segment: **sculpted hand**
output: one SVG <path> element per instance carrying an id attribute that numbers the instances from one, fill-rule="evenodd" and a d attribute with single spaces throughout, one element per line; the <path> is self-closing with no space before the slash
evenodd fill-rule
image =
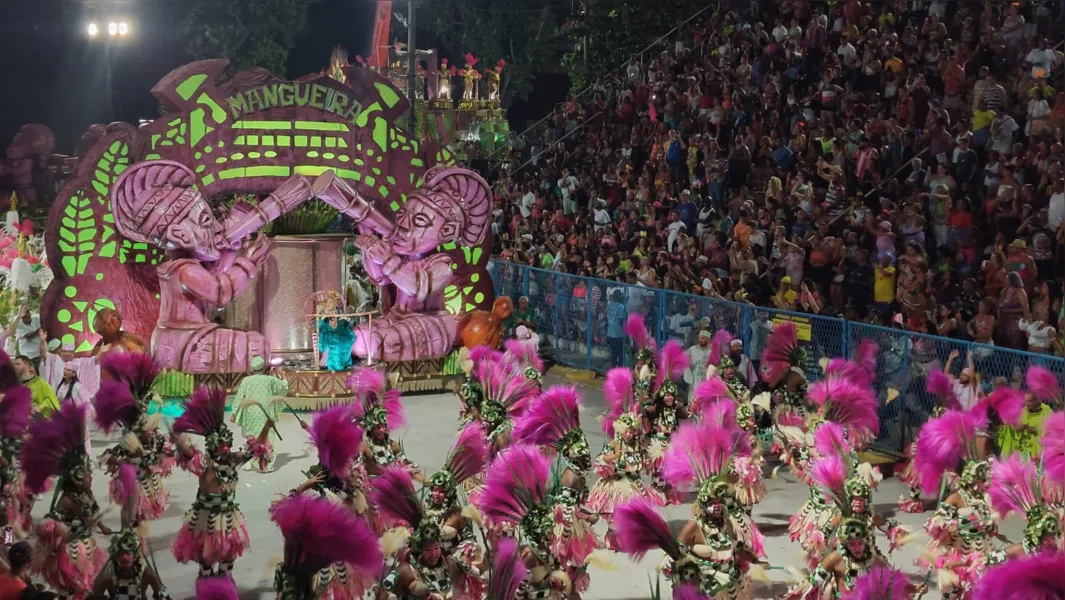
<path id="1" fill-rule="evenodd" d="M 372 262 L 379 264 L 383 264 L 395 255 L 389 243 L 374 236 L 365 234 L 357 236 L 355 245 L 363 251 L 364 258 Z"/>
<path id="2" fill-rule="evenodd" d="M 243 247 L 243 255 L 250 260 L 257 266 L 261 265 L 268 259 L 270 252 L 270 244 L 268 238 L 264 235 L 259 234 Z"/>

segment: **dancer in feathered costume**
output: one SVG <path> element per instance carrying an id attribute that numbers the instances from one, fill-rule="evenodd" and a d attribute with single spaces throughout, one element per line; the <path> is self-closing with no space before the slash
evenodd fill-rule
<path id="1" fill-rule="evenodd" d="M 382 555 L 377 537 L 365 520 L 344 507 L 327 499 L 308 496 L 292 496 L 275 503 L 270 510 L 271 519 L 278 525 L 284 540 L 284 560 L 275 570 L 274 585 L 278 600 L 318 600 L 321 596 L 317 580 L 319 573 L 333 564 L 339 563 L 348 565 L 363 577 L 373 577 L 380 573 L 382 565 Z"/>
<path id="2" fill-rule="evenodd" d="M 540 388 L 535 379 L 525 378 L 522 365 L 494 352 L 482 359 L 476 372 L 483 395 L 479 418 L 483 425 L 492 452 L 497 453 L 508 446 L 512 439 L 512 432 L 516 419 L 520 418 L 540 394 Z"/>
<path id="3" fill-rule="evenodd" d="M 458 489 L 463 482 L 474 475 L 482 472 L 488 464 L 489 450 L 482 425 L 476 422 L 470 424 L 462 431 L 448 455 L 442 468 L 430 477 L 424 500 L 424 518 L 435 525 L 441 532 L 441 550 L 462 570 L 469 595 L 478 599 L 484 588 L 484 549 L 475 537 L 474 521 L 478 516 L 475 508 L 471 506 L 466 511 L 459 503 Z"/>
<path id="4" fill-rule="evenodd" d="M 935 562 L 920 560 L 922 567 L 940 570 L 940 592 L 945 599 L 966 598 L 973 585 L 989 563 L 1004 558 L 992 541 L 1001 538 L 987 495 L 991 467 L 977 444 L 978 430 L 986 426 L 986 416 L 982 418 L 978 411 L 949 410 L 939 417 L 928 421 L 922 429 L 914 459 L 924 494 L 939 495 L 940 500 L 936 512 L 926 521 L 925 528 L 931 539 L 929 550 Z M 957 489 L 948 493 L 947 474 L 951 472 L 958 472 Z"/>
<path id="5" fill-rule="evenodd" d="M 460 348 L 460 364 L 463 375 L 460 383 L 455 387 L 455 391 L 460 401 L 459 431 L 469 423 L 480 418 L 480 413 L 483 401 L 483 393 L 480 382 L 480 371 L 483 360 L 498 352 L 486 346 L 479 346 L 472 349 Z"/>
<path id="6" fill-rule="evenodd" d="M 1024 538 L 1020 544 L 1010 544 L 1006 549 L 1007 555 L 1037 554 L 1046 551 L 1065 549 L 1065 541 L 1058 516 L 1054 511 L 1049 499 L 1058 493 L 1055 483 L 1048 477 L 1042 477 L 1036 465 L 1029 459 L 1014 454 L 1006 460 L 996 462 L 992 465 L 990 485 L 988 493 L 992 506 L 1002 519 L 1017 513 L 1025 518 Z"/>
<path id="7" fill-rule="evenodd" d="M 119 472 L 124 463 L 135 466 L 140 489 L 134 511 L 125 515 L 137 523 L 159 519 L 169 506 L 169 493 L 163 484 L 163 478 L 171 472 L 174 461 L 172 448 L 167 439 L 157 428 L 162 414 L 148 417 L 148 408 L 152 401 L 151 388 L 160 370 L 155 364 L 150 354 L 130 352 L 126 353 L 109 353 L 103 357 L 102 367 L 109 376 L 103 380 L 93 401 L 96 423 L 105 433 L 111 433 L 116 427 L 120 427 L 122 436 L 118 443 L 104 452 L 100 460 L 111 477 L 109 490 L 112 501 L 120 504 Z"/>
<path id="8" fill-rule="evenodd" d="M 587 441 L 580 425 L 581 398 L 575 387 L 553 386 L 544 392 L 517 424 L 514 436 L 517 443 L 536 444 L 549 454 L 556 454 L 556 460 L 549 492 L 553 506 L 553 532 L 552 553 L 567 572 L 576 589 L 582 592 L 586 585 L 585 565 L 590 554 L 602 546 L 592 527 L 599 518 L 588 513 L 584 507 L 588 494 L 586 479 L 591 467 L 591 457 Z"/>
<path id="9" fill-rule="evenodd" d="M 108 536 L 112 532 L 99 521 L 100 511 L 91 491 L 92 477 L 92 464 L 85 450 L 86 414 L 87 406 L 65 402 L 50 418 L 36 420 L 30 425 L 28 437 L 22 449 L 21 463 L 25 473 L 25 487 L 31 494 L 39 494 L 46 489 L 51 478 L 58 475 L 51 509 L 36 527 L 37 545 L 34 569 L 63 599 L 83 600 L 91 593 L 97 576 L 107 560 L 107 554 L 93 539 L 94 528 Z"/>
<path id="10" fill-rule="evenodd" d="M 505 354 L 508 360 L 515 361 L 521 369 L 523 376 L 534 383 L 538 390 L 542 389 L 544 364 L 538 353 L 537 347 L 515 339 L 511 339 L 504 342 Z"/>
<path id="11" fill-rule="evenodd" d="M 145 555 L 143 540 L 134 526 L 124 528 L 117 534 L 112 536 L 107 563 L 96 578 L 93 588 L 94 594 L 111 598 L 134 600 L 147 600 L 149 588 L 155 600 L 170 600 L 169 595 L 159 576 L 151 559 Z M 136 482 L 134 473 L 130 473 L 132 486 L 131 495 L 136 494 Z"/>
<path id="12" fill-rule="evenodd" d="M 762 468 L 765 462 L 760 443 L 757 436 L 757 426 L 754 408 L 748 396 L 747 401 L 739 401 L 718 374 L 709 377 L 696 388 L 694 399 L 697 409 L 692 411 L 702 420 L 713 420 L 721 424 L 734 424 L 750 435 L 754 444 L 750 455 L 734 457 L 733 467 L 738 477 L 735 484 L 736 498 L 749 514 L 755 504 L 761 501 L 768 494 L 762 475 Z"/>
<path id="13" fill-rule="evenodd" d="M 21 539 L 31 531 L 32 523 L 30 512 L 32 508 L 32 499 L 25 494 L 23 482 L 24 476 L 20 467 L 19 456 L 30 421 L 32 409 L 31 390 L 21 385 L 1 385 L 0 398 L 0 503 L 0 518 L 5 531 L 11 531 L 14 539 Z M 1 372 L 9 370 L 14 382 L 19 381 L 6 354 L 0 354 L 0 382 L 7 379 Z"/>
<path id="14" fill-rule="evenodd" d="M 704 534 L 701 526 L 689 521 L 682 531 L 680 540 L 674 539 L 666 522 L 653 507 L 638 498 L 620 506 L 615 514 L 620 549 L 639 561 L 648 550 L 659 548 L 667 554 L 662 569 L 671 580 L 674 600 L 748 600 L 754 597 L 747 572 L 750 563 L 758 561 L 749 551 L 739 548 L 727 532 L 726 508 L 715 498 L 716 491 L 704 495 L 710 534 Z"/>
<path id="15" fill-rule="evenodd" d="M 1058 515 L 1061 530 L 1065 532 L 1065 413 L 1056 412 L 1047 421 L 1044 428 L 1044 435 L 1041 442 L 1042 448 L 1041 465 L 1042 473 L 1045 480 L 1043 495 L 1049 509 Z"/>
<path id="16" fill-rule="evenodd" d="M 375 480 L 370 496 L 372 502 L 379 508 L 387 524 L 404 527 L 408 533 L 406 548 L 401 550 L 393 557 L 392 568 L 381 583 L 382 590 L 394 595 L 397 600 L 410 600 L 430 598 L 450 598 L 474 600 L 467 593 L 467 585 L 461 567 L 443 550 L 444 534 L 436 520 L 426 517 L 422 503 L 419 499 L 408 471 L 398 466 L 390 466 Z"/>
<path id="17" fill-rule="evenodd" d="M 737 370 L 738 366 L 730 354 L 729 349 L 734 337 L 728 330 L 722 329 L 716 332 L 711 342 L 711 349 L 707 366 L 708 376 L 718 375 L 728 388 L 732 397 L 739 403 L 746 403 L 750 401 L 750 389 L 738 376 Z"/>
<path id="18" fill-rule="evenodd" d="M 662 479 L 660 472 L 663 458 L 671 437 L 682 421 L 688 419 L 689 413 L 677 383 L 688 366 L 688 358 L 680 344 L 671 339 L 662 348 L 657 357 L 657 372 L 653 402 L 643 406 L 643 415 L 648 431 L 646 467 L 651 477 L 654 488 L 665 496 L 667 504 L 680 504 L 683 500 L 682 496 Z"/>
<path id="19" fill-rule="evenodd" d="M 788 426 L 805 427 L 807 414 L 806 393 L 807 384 L 805 373 L 807 353 L 799 344 L 794 324 L 786 322 L 775 326 L 767 338 L 760 365 L 760 376 L 765 384 L 771 388 L 771 395 L 774 423 L 777 427 Z"/>
<path id="20" fill-rule="evenodd" d="M 1065 571 L 1065 553 L 1049 551 L 1030 556 L 1012 558 L 991 568 L 975 585 L 971 596 L 972 600 L 1065 600 L 1065 579 L 1062 575 Z"/>
<path id="21" fill-rule="evenodd" d="M 610 548 L 616 548 L 616 539 L 610 520 L 615 507 L 633 498 L 641 497 L 654 506 L 664 505 L 664 500 L 658 492 L 643 482 L 642 474 L 645 461 L 642 422 L 636 412 L 639 407 L 633 381 L 633 372 L 619 366 L 606 373 L 603 390 L 608 409 L 603 422 L 604 430 L 609 438 L 595 462 L 595 470 L 599 478 L 590 491 L 587 506 L 592 513 L 607 517 L 608 525 L 605 540 Z"/>
<path id="22" fill-rule="evenodd" d="M 351 418 L 352 407 L 339 405 L 317 413 L 308 429 L 312 442 L 318 453 L 318 463 L 310 468 L 306 474 L 310 479 L 293 491 L 292 496 L 298 496 L 309 490 L 317 493 L 319 497 L 329 500 L 364 518 L 376 535 L 380 536 L 385 531 L 375 507 L 368 502 L 366 494 L 367 476 L 359 457 L 364 435 L 362 430 Z M 366 591 L 372 589 L 377 574 L 367 575 L 346 562 L 335 562 L 319 570 L 313 586 L 321 599 L 328 600 L 349 600 L 362 598 Z"/>
<path id="23" fill-rule="evenodd" d="M 354 389 L 357 409 L 352 413 L 358 420 L 365 433 L 362 449 L 362 458 L 367 474 L 371 477 L 376 477 L 385 469 L 395 464 L 401 465 L 408 470 L 417 481 L 423 482 L 423 477 L 418 466 L 406 456 L 400 443 L 391 437 L 392 432 L 404 426 L 405 422 L 401 392 L 396 389 L 389 389 L 386 375 L 380 371 L 366 366 L 354 370 L 348 385 Z"/>
<path id="24" fill-rule="evenodd" d="M 174 557 L 181 563 L 195 562 L 200 565 L 199 577 L 231 573 L 234 561 L 241 556 L 249 546 L 249 538 L 245 520 L 236 501 L 236 489 L 239 476 L 237 469 L 256 455 L 255 445 L 265 443 L 272 422 L 268 420 L 258 438 L 249 443 L 240 451 L 233 451 L 233 436 L 224 421 L 226 398 L 225 391 L 217 388 L 198 388 L 185 404 L 185 413 L 174 422 L 173 429 L 175 434 L 191 433 L 204 437 L 206 456 L 181 439 L 177 440 L 179 452 L 200 478 L 196 499 L 185 515 L 183 523 L 173 544 Z"/>
<path id="25" fill-rule="evenodd" d="M 633 369 L 633 382 L 636 399 L 642 406 L 651 402 L 654 389 L 654 383 L 657 378 L 656 351 L 656 342 L 648 331 L 642 315 L 633 313 L 628 316 L 623 330 L 635 346 L 635 365 Z"/>
<path id="26" fill-rule="evenodd" d="M 480 508 L 487 520 L 508 524 L 515 532 L 521 546 L 520 554 L 528 570 L 526 578 L 519 586 L 516 598 L 524 600 L 558 600 L 579 598 L 579 591 L 574 587 L 565 567 L 552 550 L 556 545 L 553 503 L 549 492 L 550 458 L 536 447 L 528 444 L 514 444 L 495 457 L 486 474 L 484 491 L 479 498 Z"/>
<path id="27" fill-rule="evenodd" d="M 909 492 L 899 497 L 899 509 L 908 513 L 923 513 L 925 509 L 921 496 L 921 489 L 920 476 L 913 460 L 921 434 L 919 430 L 908 450 L 908 461 L 898 479 L 909 486 Z M 948 410 L 960 410 L 961 406 L 954 391 L 950 376 L 942 371 L 933 371 L 928 374 L 926 384 L 926 390 L 939 400 L 933 408 L 932 417 L 936 418 L 941 416 Z"/>

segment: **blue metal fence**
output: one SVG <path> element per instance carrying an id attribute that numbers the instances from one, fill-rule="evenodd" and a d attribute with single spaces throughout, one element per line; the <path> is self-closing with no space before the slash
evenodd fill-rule
<path id="1" fill-rule="evenodd" d="M 807 375 L 811 381 L 822 377 L 821 359 L 848 356 L 864 338 L 874 339 L 879 345 L 877 391 L 881 400 L 879 447 L 900 452 L 931 413 L 936 400 L 925 391 L 925 379 L 929 371 L 943 368 L 952 350 L 960 351 L 956 365 L 962 365 L 970 351 L 985 386 L 991 386 L 994 378 L 1003 377 L 1010 381 L 1023 376 L 1028 366 L 1038 363 L 1061 377 L 1065 374 L 1065 359 L 815 315 L 790 312 L 676 292 L 554 272 L 501 261 L 491 261 L 489 268 L 497 296 L 507 295 L 517 303 L 523 295 L 535 313 L 536 330 L 548 355 L 561 364 L 603 373 L 611 367 L 626 363 L 630 355 L 629 342 L 621 330 L 629 313 L 642 313 L 649 330 L 660 345 L 671 338 L 692 345 L 699 329 L 727 329 L 742 340 L 748 357 L 757 362 L 772 322 L 793 321 L 808 352 Z"/>

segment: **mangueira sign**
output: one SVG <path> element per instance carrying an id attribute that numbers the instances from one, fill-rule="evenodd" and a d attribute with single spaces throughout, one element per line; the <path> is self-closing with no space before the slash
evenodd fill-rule
<path id="1" fill-rule="evenodd" d="M 227 98 L 226 102 L 232 118 L 237 119 L 246 114 L 259 112 L 281 107 L 308 107 L 332 113 L 353 124 L 362 110 L 361 103 L 344 92 L 316 83 L 289 82 L 291 83 L 274 83 L 242 91 Z"/>

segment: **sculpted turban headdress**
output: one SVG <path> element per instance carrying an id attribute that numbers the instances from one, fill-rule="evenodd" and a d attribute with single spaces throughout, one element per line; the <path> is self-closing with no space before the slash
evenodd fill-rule
<path id="1" fill-rule="evenodd" d="M 134 165 L 121 175 L 111 192 L 112 208 L 117 229 L 125 237 L 137 242 L 145 242 L 161 245 L 168 226 L 178 221 L 187 214 L 196 201 L 203 198 L 194 186 L 195 176 L 191 170 L 178 162 L 157 160 Z"/>

